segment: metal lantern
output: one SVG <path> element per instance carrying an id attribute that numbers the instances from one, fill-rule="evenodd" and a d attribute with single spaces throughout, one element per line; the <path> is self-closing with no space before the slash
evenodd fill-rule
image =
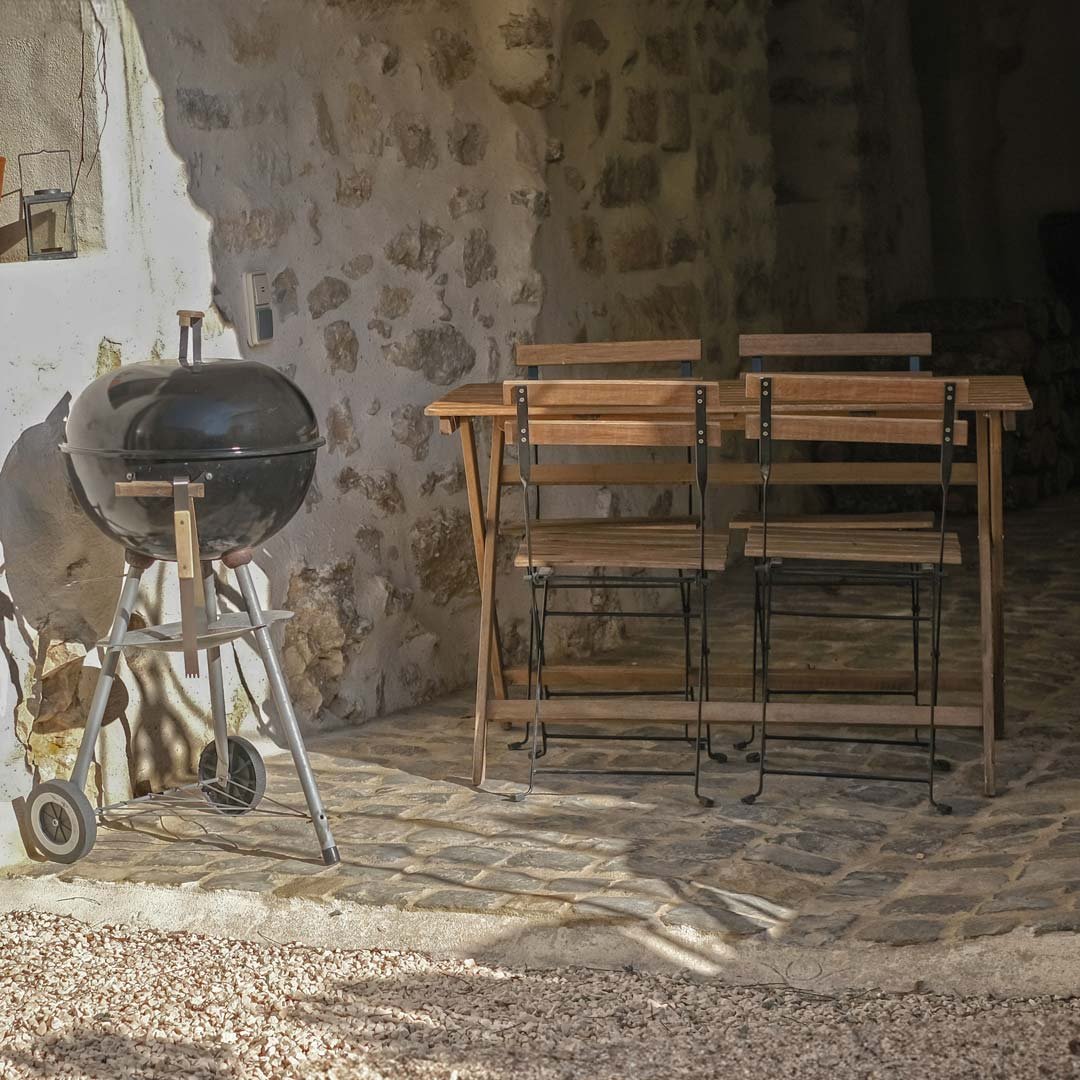
<path id="1" fill-rule="evenodd" d="M 20 187 L 23 191 L 22 200 L 28 261 L 77 258 L 77 241 L 74 211 L 74 182 L 70 152 L 63 150 L 42 150 L 35 154 L 19 154 Z M 32 194 L 27 194 L 23 186 L 22 165 L 23 159 L 39 154 L 66 154 L 68 161 L 68 190 L 57 187 L 36 189 Z"/>

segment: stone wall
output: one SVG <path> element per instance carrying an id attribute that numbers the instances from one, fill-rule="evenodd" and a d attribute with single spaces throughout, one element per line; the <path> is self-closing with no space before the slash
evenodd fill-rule
<path id="1" fill-rule="evenodd" d="M 774 282 L 776 308 L 788 329 L 860 330 L 905 301 L 930 295 L 932 279 L 929 207 L 923 164 L 922 125 L 910 55 L 907 0 L 856 0 L 852 4 L 827 0 L 777 0 L 768 13 L 769 69 L 773 144 L 776 157 L 777 255 Z"/>
<path id="2" fill-rule="evenodd" d="M 545 341 L 703 336 L 711 374 L 734 371 L 737 328 L 770 324 L 769 286 L 774 249 L 772 170 L 763 13 L 761 0 L 666 5 L 638 2 L 577 3 L 568 10 L 564 27 L 562 89 L 546 112 L 553 143 L 544 223 L 537 252 L 548 285 L 537 331 Z"/>
<path id="3" fill-rule="evenodd" d="M 129 0 L 164 102 L 164 122 L 171 141 L 187 164 L 190 198 L 210 217 L 215 306 L 226 323 L 240 322 L 242 272 L 262 268 L 273 280 L 277 333 L 274 343 L 242 352 L 289 372 L 308 393 L 329 440 L 305 512 L 269 547 L 272 588 L 299 612 L 285 634 L 285 660 L 304 723 L 325 726 L 356 720 L 427 698 L 470 679 L 478 603 L 458 439 L 443 438 L 422 409 L 441 392 L 468 379 L 489 380 L 508 371 L 515 339 L 531 333 L 543 292 L 531 250 L 543 214 L 547 140 L 540 110 L 557 87 L 556 47 L 549 15 L 534 7 L 522 16 L 512 4 L 377 3 L 318 0 L 298 12 L 291 0 L 222 9 L 211 0 L 163 8 L 149 0 Z"/>

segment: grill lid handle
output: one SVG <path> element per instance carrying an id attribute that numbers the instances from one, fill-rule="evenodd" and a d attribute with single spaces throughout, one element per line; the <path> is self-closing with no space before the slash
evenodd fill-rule
<path id="1" fill-rule="evenodd" d="M 202 349 L 201 330 L 205 311 L 179 309 L 177 313 L 180 329 L 180 337 L 178 354 L 179 362 L 183 367 L 192 368 L 202 363 Z M 192 358 L 188 360 L 188 341 L 189 331 L 192 339 Z"/>

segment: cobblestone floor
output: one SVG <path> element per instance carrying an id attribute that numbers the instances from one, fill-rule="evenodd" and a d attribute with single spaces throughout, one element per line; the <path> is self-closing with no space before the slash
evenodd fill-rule
<path id="1" fill-rule="evenodd" d="M 74 869 L 29 864 L 15 873 L 256 892 L 428 910 L 510 913 L 551 920 L 649 920 L 657 929 L 682 925 L 739 936 L 766 932 L 808 945 L 854 940 L 900 944 L 994 936 L 1022 927 L 1037 935 L 1080 929 L 1080 497 L 1009 517 L 1006 612 L 1008 735 L 999 745 L 999 796 L 982 798 L 979 750 L 974 734 L 945 734 L 938 749 L 954 766 L 941 780 L 939 795 L 955 808 L 950 818 L 932 812 L 920 788 L 878 783 L 771 777 L 762 800 L 750 807 L 738 800 L 755 785 L 754 767 L 733 751 L 728 765 L 707 764 L 704 787 L 718 799 L 714 810 L 699 808 L 685 779 L 560 777 L 522 804 L 470 789 L 466 779 L 470 756 L 470 696 L 464 694 L 313 741 L 313 758 L 344 862 L 323 869 L 308 825 L 285 818 L 142 818 L 125 828 L 104 828 L 92 854 Z M 884 645 L 879 624 L 829 624 L 826 632 L 786 631 L 776 660 L 882 666 L 882 647 L 905 663 L 911 652 L 906 630 Z M 964 549 L 970 566 L 949 583 L 945 666 L 977 669 L 975 547 L 969 528 Z M 677 744 L 553 745 L 552 763 L 686 767 L 690 750 Z M 717 661 L 745 656 L 749 641 L 749 578 L 745 564 L 731 573 L 716 598 Z M 506 750 L 509 733 L 493 730 L 490 772 L 493 789 L 510 790 L 525 777 L 526 756 Z M 895 754 L 852 747 L 783 752 L 803 759 L 875 767 L 904 762 Z M 270 792 L 296 802 L 296 784 L 286 757 L 270 762 Z"/>

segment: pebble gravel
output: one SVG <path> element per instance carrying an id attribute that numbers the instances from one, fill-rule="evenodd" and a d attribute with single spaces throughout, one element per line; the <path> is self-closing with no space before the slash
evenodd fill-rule
<path id="1" fill-rule="evenodd" d="M 920 994 L 828 996 L 778 985 L 743 987 L 631 971 L 519 970 L 395 951 L 324 950 L 284 944 L 240 942 L 121 926 L 91 926 L 63 917 L 18 911 L 0 916 L 0 1078 L 227 1078 L 233 1080 L 304 1077 L 370 1080 L 517 1080 L 711 1078 L 870 1080 L 1080 1077 L 1080 998 L 997 999 Z"/>

